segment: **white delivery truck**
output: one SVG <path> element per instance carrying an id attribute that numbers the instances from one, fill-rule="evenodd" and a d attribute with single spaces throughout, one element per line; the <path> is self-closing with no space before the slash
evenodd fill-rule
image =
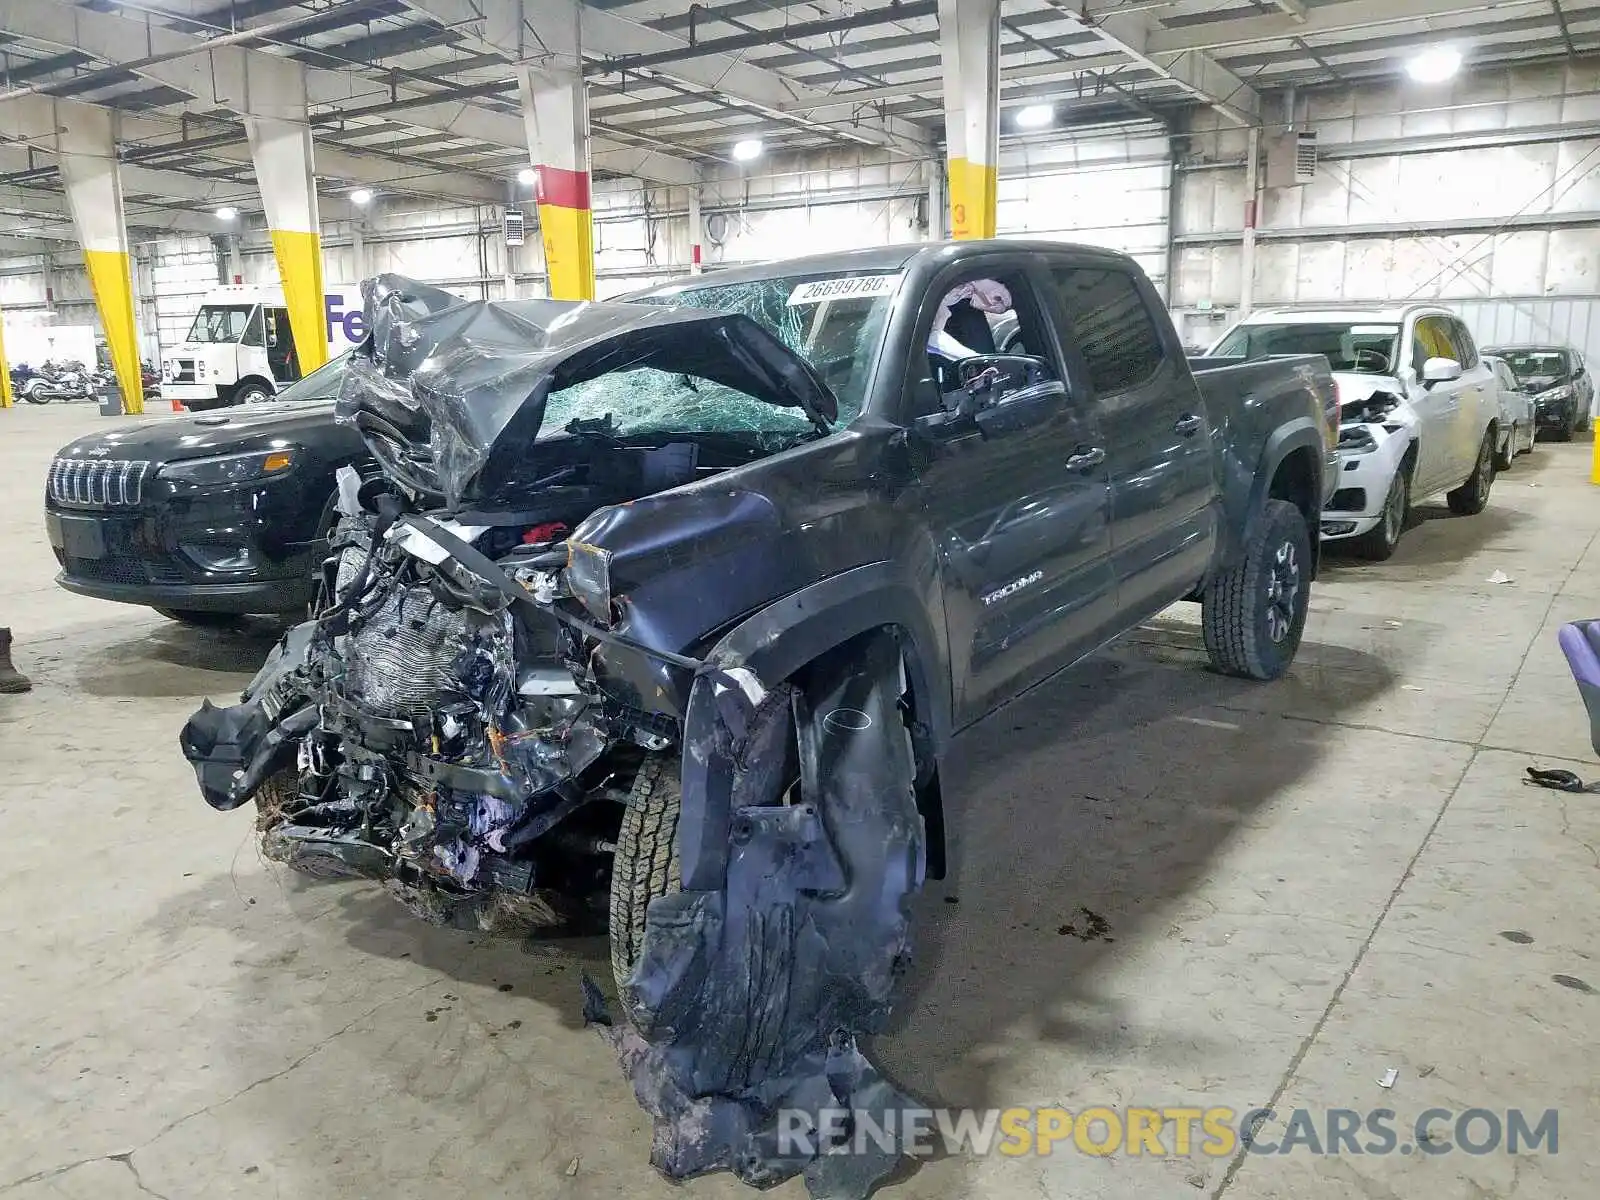
<path id="1" fill-rule="evenodd" d="M 208 291 L 183 343 L 165 353 L 162 365 L 162 395 L 195 411 L 227 405 L 265 401 L 303 375 L 281 287 L 257 285 L 226 285 Z M 334 284 L 325 286 L 325 325 L 330 359 L 353 347 L 366 333 L 359 285 Z"/>

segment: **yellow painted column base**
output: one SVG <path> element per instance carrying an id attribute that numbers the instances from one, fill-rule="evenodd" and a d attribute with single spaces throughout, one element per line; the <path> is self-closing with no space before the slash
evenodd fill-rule
<path id="1" fill-rule="evenodd" d="M 542 203 L 538 208 L 551 298 L 566 300 L 593 300 L 596 292 L 591 209 L 574 208 Z"/>
<path id="2" fill-rule="evenodd" d="M 948 163 L 948 185 L 951 208 L 951 236 L 958 240 L 993 238 L 996 234 L 997 192 L 997 168 L 961 158 L 951 158 Z"/>
<path id="3" fill-rule="evenodd" d="M 328 359 L 327 317 L 322 257 L 319 233 L 272 229 L 271 237 L 294 338 L 296 355 L 303 377 L 326 363 Z"/>
<path id="4" fill-rule="evenodd" d="M 5 351 L 3 327 L 3 321 L 0 321 L 0 408 L 9 408 L 14 406 L 14 397 L 9 374 L 9 362 Z"/>
<path id="5" fill-rule="evenodd" d="M 143 389 L 137 340 L 130 256 L 120 251 L 98 251 L 85 249 L 84 254 L 85 264 L 122 396 L 123 412 L 130 414 L 143 414 Z"/>
<path id="6" fill-rule="evenodd" d="M 1595 429 L 1596 422 L 1591 419 L 1590 426 L 1594 429 L 1591 459 L 1591 474 L 1590 479 L 1591 483 L 1600 485 L 1600 429 Z"/>

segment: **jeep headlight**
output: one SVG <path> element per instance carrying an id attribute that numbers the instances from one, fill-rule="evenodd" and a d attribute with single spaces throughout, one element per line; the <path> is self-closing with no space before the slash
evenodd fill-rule
<path id="1" fill-rule="evenodd" d="M 601 625 L 610 625 L 612 618 L 612 599 L 609 572 L 611 552 L 600 547 L 569 539 L 568 544 L 568 563 L 565 574 L 568 589 L 590 615 Z"/>
<path id="2" fill-rule="evenodd" d="M 297 452 L 291 448 L 270 450 L 195 459 L 169 464 L 160 470 L 161 478 L 197 486 L 207 486 L 248 482 L 281 475 L 293 466 Z"/>
<path id="3" fill-rule="evenodd" d="M 1378 442 L 1369 429 L 1363 426 L 1350 426 L 1341 430 L 1338 445 L 1338 449 L 1341 454 L 1361 455 L 1375 451 L 1378 447 Z"/>

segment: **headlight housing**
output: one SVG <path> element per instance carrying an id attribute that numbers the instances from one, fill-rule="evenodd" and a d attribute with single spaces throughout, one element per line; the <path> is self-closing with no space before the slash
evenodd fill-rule
<path id="1" fill-rule="evenodd" d="M 1536 399 L 1539 404 L 1560 403 L 1570 400 L 1573 396 L 1573 390 L 1570 384 L 1563 384 L 1547 390 L 1539 394 Z"/>
<path id="2" fill-rule="evenodd" d="M 609 571 L 611 552 L 600 547 L 568 540 L 568 563 L 565 573 L 568 590 L 600 625 L 610 625 L 612 618 L 612 601 Z"/>
<path id="3" fill-rule="evenodd" d="M 166 465 L 159 471 L 160 477 L 176 482 L 199 486 L 242 483 L 281 475 L 293 467 L 299 452 L 291 447 L 189 460 Z"/>

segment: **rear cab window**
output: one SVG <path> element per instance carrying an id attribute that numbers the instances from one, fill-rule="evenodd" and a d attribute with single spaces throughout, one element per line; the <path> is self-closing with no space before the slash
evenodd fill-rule
<path id="1" fill-rule="evenodd" d="M 1167 357 L 1160 330 L 1134 277 L 1125 271 L 1105 267 L 1056 263 L 1049 266 L 1049 274 L 1062 309 L 1069 322 L 1072 340 L 1084 360 L 1095 395 L 1105 397 L 1136 388 L 1158 374 Z"/>

